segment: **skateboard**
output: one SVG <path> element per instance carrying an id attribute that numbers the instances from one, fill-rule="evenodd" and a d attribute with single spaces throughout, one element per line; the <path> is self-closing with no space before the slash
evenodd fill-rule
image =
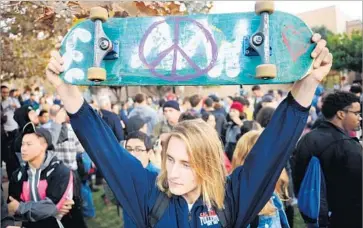
<path id="1" fill-rule="evenodd" d="M 164 85 L 196 85 L 200 86 L 223 85 L 284 84 L 291 83 L 300 79 L 309 73 L 313 62 L 311 53 L 316 44 L 311 43 L 312 31 L 303 21 L 294 15 L 274 10 L 273 2 L 257 2 L 255 6 L 255 12 L 219 14 L 205 14 L 184 16 L 109 18 L 106 10 L 100 7 L 92 8 L 90 14 L 90 18 L 74 26 L 66 35 L 61 44 L 60 52 L 65 61 L 64 71 L 60 76 L 66 83 L 85 86 Z"/>

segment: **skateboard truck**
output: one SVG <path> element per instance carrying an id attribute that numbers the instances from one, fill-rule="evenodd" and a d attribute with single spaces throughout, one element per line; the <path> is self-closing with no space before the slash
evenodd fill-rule
<path id="1" fill-rule="evenodd" d="M 251 47 L 250 42 L 251 39 L 250 36 L 244 36 L 243 41 L 243 55 L 246 56 L 259 56 L 259 55 L 254 48 Z M 272 54 L 272 49 L 270 46 L 270 48 L 269 52 L 271 57 Z"/>
<path id="2" fill-rule="evenodd" d="M 261 57 L 262 64 L 256 67 L 256 78 L 269 79 L 276 77 L 277 72 L 275 64 L 270 64 L 270 60 L 271 50 L 269 43 L 269 15 L 273 13 L 274 9 L 274 1 L 257 1 L 255 5 L 255 10 L 256 14 L 260 15 L 261 19 L 260 21 L 260 25 L 257 31 L 250 37 L 249 42 L 250 47 Z M 251 52 L 247 48 L 244 53 L 248 54 Z"/>
<path id="3" fill-rule="evenodd" d="M 87 76 L 88 76 L 88 80 L 92 81 L 99 82 L 106 80 L 106 73 L 105 69 L 101 68 L 101 62 L 105 57 L 109 53 L 113 50 L 113 45 L 110 39 L 106 35 L 103 30 L 102 25 L 108 18 L 108 13 L 106 9 L 99 7 L 95 7 L 90 9 L 90 19 L 95 22 L 94 41 L 94 54 L 93 67 L 89 68 Z"/>
<path id="4" fill-rule="evenodd" d="M 118 59 L 119 55 L 119 43 L 118 41 L 114 41 L 113 43 L 112 41 L 112 50 L 109 51 L 103 59 L 106 60 L 113 60 Z"/>

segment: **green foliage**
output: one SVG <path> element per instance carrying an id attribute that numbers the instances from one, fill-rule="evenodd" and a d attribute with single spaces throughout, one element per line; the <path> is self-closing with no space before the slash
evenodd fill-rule
<path id="1" fill-rule="evenodd" d="M 328 36 L 327 41 L 327 45 L 332 53 L 334 58 L 333 63 L 333 69 L 338 71 L 343 70 L 353 71 L 361 73 L 362 71 L 362 32 L 355 31 L 349 36 L 346 34 L 333 34 Z"/>
<path id="2" fill-rule="evenodd" d="M 312 30 L 314 33 L 318 33 L 323 37 L 321 38 L 327 40 L 328 37 L 334 34 L 328 29 L 324 26 L 316 26 L 318 27 L 313 27 Z"/>
<path id="3" fill-rule="evenodd" d="M 25 79 L 25 81 L 36 78 L 44 78 L 46 65 L 49 60 L 49 53 L 54 48 L 55 44 L 59 43 L 68 30 L 72 26 L 77 23 L 88 17 L 90 8 L 96 6 L 104 7 L 108 10 L 110 17 L 172 15 L 182 15 L 188 13 L 202 12 L 207 13 L 212 6 L 211 2 L 202 1 L 197 3 L 193 2 L 179 2 L 175 1 L 163 2 L 146 2 L 136 1 L 132 2 L 106 1 L 97 2 L 83 1 L 10 1 L 2 0 L 0 3 L 0 29 L 1 35 L 0 52 L 1 54 L 0 59 L 1 63 L 0 68 L 0 80 L 5 81 L 11 81 L 15 79 Z"/>

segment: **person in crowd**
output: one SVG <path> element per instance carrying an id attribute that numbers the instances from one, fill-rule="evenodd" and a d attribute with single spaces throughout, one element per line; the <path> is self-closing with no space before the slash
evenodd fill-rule
<path id="1" fill-rule="evenodd" d="M 357 138 L 348 136 L 350 131 L 355 131 L 360 129 L 361 114 L 361 109 L 359 97 L 354 94 L 349 92 L 338 91 L 327 95 L 322 106 L 322 112 L 326 120 L 321 122 L 318 127 L 301 138 L 294 152 L 291 161 L 293 176 L 295 194 L 297 195 L 304 177 L 305 171 L 312 156 L 316 156 L 319 159 L 325 179 L 327 195 L 327 205 L 321 202 L 321 211 L 327 211 L 331 212 L 330 218 L 321 219 L 319 224 L 331 227 L 362 227 L 362 147 Z"/>
<path id="2" fill-rule="evenodd" d="M 65 227 L 86 227 L 86 225 L 78 205 L 73 205 L 74 178 L 71 171 L 61 162 L 56 157 L 51 151 L 53 148 L 53 141 L 50 132 L 44 128 L 36 128 L 31 121 L 22 129 L 22 139 L 21 154 L 22 164 L 20 168 L 15 171 L 11 177 L 9 184 L 9 192 L 8 209 L 10 214 L 22 221 L 22 226 L 28 228 L 38 228 L 59 227 L 60 224 Z"/>
<path id="3" fill-rule="evenodd" d="M 149 106 L 148 106 L 146 102 L 146 98 L 145 94 L 140 93 L 135 96 L 135 101 L 134 108 L 130 112 L 128 116 L 128 118 L 130 118 L 134 116 L 138 116 L 144 120 L 147 124 L 147 133 L 150 137 L 151 136 L 155 126 L 159 121 L 158 115 L 156 111 Z"/>
<path id="4" fill-rule="evenodd" d="M 309 108 L 316 88 L 328 73 L 332 65 L 332 57 L 320 35 L 316 34 L 311 39 L 317 44 L 311 55 L 315 59 L 313 68 L 310 74 L 295 83 L 288 95 L 275 111 L 274 115 L 251 151 L 243 166 L 237 167 L 227 180 L 225 168 L 222 162 L 223 150 L 217 132 L 201 119 L 180 122 L 169 135 L 162 153 L 162 161 L 161 170 L 159 174 L 146 170 L 139 161 L 132 156 L 126 149 L 120 146 L 110 129 L 85 101 L 77 87 L 63 82 L 59 77 L 59 73 L 63 71 L 63 60 L 58 51 L 52 51 L 52 58 L 47 66 L 46 73 L 48 79 L 57 90 L 70 116 L 72 126 L 83 146 L 97 166 L 103 173 L 116 198 L 136 226 L 142 227 L 149 226 L 152 221 L 158 227 L 183 227 L 187 226 L 200 227 L 207 225 L 218 227 L 228 224 L 239 227 L 246 227 L 261 210 L 271 197 L 279 176 L 302 132 L 307 120 Z M 150 218 L 152 209 L 159 197 L 163 197 L 168 206 L 156 221 Z"/>

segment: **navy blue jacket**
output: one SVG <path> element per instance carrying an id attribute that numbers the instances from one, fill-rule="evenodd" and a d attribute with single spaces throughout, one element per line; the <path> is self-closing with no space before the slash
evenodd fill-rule
<path id="1" fill-rule="evenodd" d="M 276 109 L 269 124 L 260 137 L 247 158 L 244 165 L 236 169 L 229 177 L 225 188 L 226 192 L 225 205 L 231 213 L 231 218 L 228 218 L 233 227 L 246 227 L 259 212 L 270 198 L 275 188 L 275 184 L 306 124 L 309 108 L 304 108 L 295 101 L 291 94 Z M 81 143 L 94 162 L 101 170 L 110 187 L 126 212 L 138 227 L 148 227 L 148 216 L 160 192 L 155 183 L 157 174 L 144 169 L 140 162 L 121 147 L 108 125 L 99 117 L 89 105 L 85 102 L 77 113 L 70 114 L 71 124 Z M 189 213 L 187 201 L 182 196 L 172 196 L 168 208 L 155 227 L 206 227 L 210 228 L 221 227 L 218 217 L 214 211 L 207 209 L 200 197 L 195 203 Z"/>
<path id="2" fill-rule="evenodd" d="M 124 141 L 124 135 L 123 130 L 119 116 L 114 113 L 111 112 L 103 109 L 100 110 L 102 118 L 108 125 L 109 125 L 116 137 L 118 141 L 119 142 L 121 142 L 123 139 Z"/>

